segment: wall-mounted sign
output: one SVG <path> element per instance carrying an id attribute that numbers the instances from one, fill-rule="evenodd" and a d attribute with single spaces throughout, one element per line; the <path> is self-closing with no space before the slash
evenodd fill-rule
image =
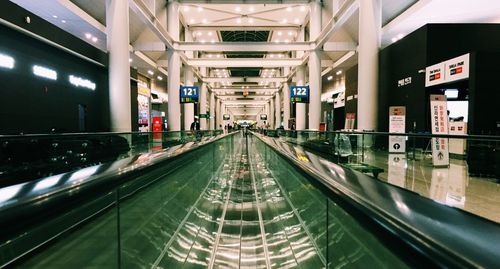
<path id="1" fill-rule="evenodd" d="M 57 72 L 54 70 L 44 67 L 36 65 L 34 65 L 33 68 L 33 73 L 37 76 L 38 76 L 53 80 L 57 80 Z"/>
<path id="2" fill-rule="evenodd" d="M 210 118 L 210 114 L 208 113 L 204 114 L 199 114 L 199 118 L 201 119 L 202 118 L 209 119 Z"/>
<path id="3" fill-rule="evenodd" d="M 290 99 L 292 103 L 309 103 L 309 86 L 290 86 Z"/>
<path id="4" fill-rule="evenodd" d="M 356 117 L 356 113 L 346 113 L 345 126 L 345 128 L 343 129 L 349 130 L 353 130 L 355 125 Z"/>
<path id="5" fill-rule="evenodd" d="M 228 114 L 223 114 L 223 120 L 230 120 L 230 115 Z"/>
<path id="6" fill-rule="evenodd" d="M 391 106 L 389 109 L 389 133 L 405 133 L 405 120 L 406 108 L 403 106 Z M 394 136 L 390 135 L 389 138 L 389 153 L 405 153 L 406 140 L 406 136 Z"/>
<path id="7" fill-rule="evenodd" d="M 431 120 L 431 124 L 432 134 L 448 134 L 448 125 L 447 104 L 447 100 L 445 95 L 431 95 L 430 98 Z M 444 138 L 432 138 L 432 148 L 433 166 L 449 166 L 449 160 L 448 139 Z"/>
<path id="8" fill-rule="evenodd" d="M 455 81 L 469 78 L 470 54 L 466 54 L 452 59 L 445 62 L 445 69 L 446 73 L 445 80 L 447 82 L 451 82 Z"/>
<path id="9" fill-rule="evenodd" d="M 260 120 L 267 120 L 267 114 L 260 114 Z"/>
<path id="10" fill-rule="evenodd" d="M 398 87 L 402 87 L 408 85 L 412 83 L 412 77 L 408 77 L 400 80 L 398 80 Z"/>
<path id="11" fill-rule="evenodd" d="M 0 67 L 11 69 L 15 68 L 14 67 L 15 62 L 14 58 L 11 57 L 3 54 L 0 54 Z"/>
<path id="12" fill-rule="evenodd" d="M 426 81 L 425 86 L 428 87 L 445 83 L 466 79 L 469 77 L 470 54 L 466 54 L 437 64 L 426 68 Z"/>
<path id="13" fill-rule="evenodd" d="M 425 86 L 427 87 L 444 83 L 444 63 L 440 63 L 426 68 L 426 77 Z"/>
<path id="14" fill-rule="evenodd" d="M 71 75 L 69 77 L 69 82 L 77 87 L 82 87 L 94 90 L 96 89 L 96 84 L 89 80 L 78 77 Z"/>
<path id="15" fill-rule="evenodd" d="M 180 89 L 180 103 L 197 103 L 199 98 L 199 88 L 196 86 L 181 86 Z"/>

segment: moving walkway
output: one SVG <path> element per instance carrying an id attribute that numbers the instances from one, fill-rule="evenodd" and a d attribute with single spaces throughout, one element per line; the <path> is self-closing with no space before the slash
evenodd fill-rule
<path id="1" fill-rule="evenodd" d="M 497 224 L 433 202 L 419 196 L 374 180 L 365 175 L 341 167 L 295 146 L 256 134 L 235 132 L 227 135 L 217 134 L 205 140 L 188 142 L 156 151 L 143 152 L 115 161 L 0 189 L 1 265 L 22 268 L 336 268 L 474 267 L 497 267 L 499 263 L 498 241 L 500 228 Z"/>

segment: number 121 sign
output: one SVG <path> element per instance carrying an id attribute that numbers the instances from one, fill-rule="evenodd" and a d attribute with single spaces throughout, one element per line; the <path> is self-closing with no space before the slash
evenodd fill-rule
<path id="1" fill-rule="evenodd" d="M 290 99 L 292 103 L 309 103 L 309 86 L 290 86 Z"/>
<path id="2" fill-rule="evenodd" d="M 199 98 L 199 88 L 196 86 L 181 86 L 180 89 L 180 103 L 197 103 Z"/>

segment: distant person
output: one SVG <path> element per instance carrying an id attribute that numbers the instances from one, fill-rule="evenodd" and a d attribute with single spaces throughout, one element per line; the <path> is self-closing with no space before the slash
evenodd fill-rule
<path id="1" fill-rule="evenodd" d="M 193 123 L 191 123 L 190 129 L 191 131 L 195 131 L 196 129 L 196 131 L 200 130 L 200 125 L 197 118 L 195 118 Z"/>

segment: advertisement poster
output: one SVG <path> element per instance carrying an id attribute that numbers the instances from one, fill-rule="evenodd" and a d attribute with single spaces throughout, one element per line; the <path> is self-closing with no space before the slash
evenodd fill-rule
<path id="1" fill-rule="evenodd" d="M 144 132 L 148 132 L 150 131 L 149 127 L 150 111 L 150 91 L 147 87 L 147 86 L 148 85 L 141 81 L 138 84 L 138 94 L 137 98 L 138 102 L 138 117 L 139 131 Z"/>
<path id="2" fill-rule="evenodd" d="M 430 98 L 431 120 L 431 124 L 432 134 L 448 134 L 448 123 L 447 106 L 446 95 L 431 95 Z M 448 138 L 432 138 L 431 144 L 432 150 L 432 157 L 434 166 L 449 166 L 449 159 Z"/>
<path id="3" fill-rule="evenodd" d="M 356 113 L 346 113 L 345 128 L 343 129 L 349 130 L 353 130 L 355 125 L 356 115 Z"/>
<path id="4" fill-rule="evenodd" d="M 406 108 L 403 106 L 393 106 L 389 108 L 389 133 L 405 133 L 405 127 L 406 121 L 405 123 Z M 406 136 L 392 136 L 392 134 L 389 138 L 389 153 L 405 153 L 406 149 Z"/>

